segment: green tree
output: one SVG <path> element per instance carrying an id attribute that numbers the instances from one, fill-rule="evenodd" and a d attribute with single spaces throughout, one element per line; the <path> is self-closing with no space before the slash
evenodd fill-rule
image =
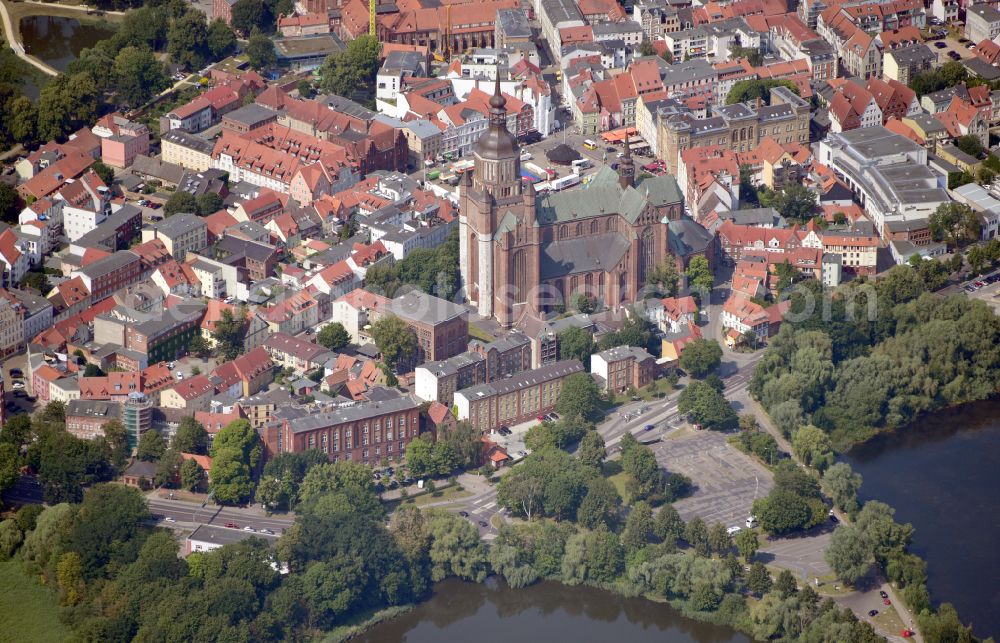
<path id="1" fill-rule="evenodd" d="M 786 599 L 798 592 L 797 584 L 794 577 L 789 570 L 783 569 L 779 574 L 775 582 L 774 588 L 780 595 L 782 599 Z"/>
<path id="2" fill-rule="evenodd" d="M 113 169 L 100 161 L 98 161 L 92 165 L 91 168 L 101 179 L 107 186 L 111 186 L 113 184 L 115 175 Z"/>
<path id="3" fill-rule="evenodd" d="M 602 524 L 612 529 L 617 524 L 619 513 L 620 498 L 615 488 L 606 478 L 596 477 L 587 482 L 587 491 L 577 511 L 577 522 L 589 529 L 595 529 Z"/>
<path id="4" fill-rule="evenodd" d="M 758 536 L 755 531 L 749 529 L 745 529 L 736 533 L 734 540 L 741 557 L 748 563 L 758 550 L 760 545 Z"/>
<path id="5" fill-rule="evenodd" d="M 48 82 L 41 91 L 37 105 L 38 137 L 44 140 L 61 138 L 85 124 L 96 120 L 98 103 L 98 90 L 94 80 L 89 74 L 82 73 L 73 75 L 60 75 Z"/>
<path id="6" fill-rule="evenodd" d="M 852 584 L 867 574 L 871 566 L 872 553 L 870 544 L 867 538 L 854 525 L 839 525 L 833 534 L 828 547 L 824 554 L 825 559 L 839 579 L 848 584 Z"/>
<path id="7" fill-rule="evenodd" d="M 697 255 L 690 260 L 686 274 L 688 278 L 690 286 L 698 291 L 706 293 L 711 291 L 714 285 L 714 277 L 708 262 L 706 258 L 702 255 Z"/>
<path id="8" fill-rule="evenodd" d="M 722 350 L 717 341 L 699 338 L 685 346 L 680 358 L 680 366 L 695 378 L 702 378 L 716 370 L 721 362 Z"/>
<path id="9" fill-rule="evenodd" d="M 699 556 L 708 556 L 710 551 L 708 536 L 708 528 L 701 517 L 696 517 L 687 523 L 685 528 L 684 539 L 696 552 Z"/>
<path id="10" fill-rule="evenodd" d="M 654 523 L 654 534 L 661 540 L 668 543 L 673 544 L 684 537 L 685 531 L 685 524 L 677 511 L 673 506 L 668 504 L 661 507 L 656 515 Z"/>
<path id="11" fill-rule="evenodd" d="M 208 451 L 208 435 L 205 427 L 192 416 L 186 416 L 181 419 L 177 430 L 171 442 L 171 448 L 180 453 L 188 453 L 200 455 L 205 455 Z"/>
<path id="12" fill-rule="evenodd" d="M 112 70 L 115 83 L 115 90 L 121 101 L 134 109 L 143 105 L 153 96 L 169 86 L 169 79 L 163 66 L 148 49 L 141 49 L 129 46 L 122 49 L 115 58 Z"/>
<path id="13" fill-rule="evenodd" d="M 188 345 L 188 352 L 191 354 L 201 358 L 205 358 L 211 355 L 212 350 L 210 345 L 203 335 L 196 333 L 192 337 Z"/>
<path id="14" fill-rule="evenodd" d="M 22 208 L 23 203 L 14 187 L 6 183 L 0 182 L 0 219 L 8 223 L 13 223 L 17 221 L 17 216 Z"/>
<path id="15" fill-rule="evenodd" d="M 24 536 L 16 521 L 12 519 L 7 519 L 0 522 L 0 560 L 9 560 L 23 541 Z"/>
<path id="16" fill-rule="evenodd" d="M 102 425 L 102 429 L 105 438 L 111 450 L 111 462 L 114 467 L 120 470 L 124 468 L 130 453 L 128 442 L 127 430 L 123 423 L 116 419 Z"/>
<path id="17" fill-rule="evenodd" d="M 639 50 L 639 54 L 644 57 L 647 56 L 655 56 L 656 52 L 652 44 L 649 40 L 644 40 L 640 44 Z"/>
<path id="18" fill-rule="evenodd" d="M 138 442 L 136 455 L 140 460 L 152 462 L 158 461 L 163 455 L 166 449 L 166 444 L 161 434 L 157 430 L 154 429 L 143 432 Z"/>
<path id="19" fill-rule="evenodd" d="M 771 590 L 772 582 L 771 576 L 764 564 L 758 561 L 752 564 L 747 576 L 747 587 L 754 595 L 760 597 L 766 594 Z"/>
<path id="20" fill-rule="evenodd" d="M 57 566 L 57 573 L 60 601 L 63 605 L 73 607 L 79 602 L 84 583 L 82 577 L 80 554 L 71 551 L 61 554 Z"/>
<path id="21" fill-rule="evenodd" d="M 417 340 L 412 328 L 401 319 L 390 315 L 382 318 L 372 324 L 371 335 L 383 358 L 390 367 L 395 367 L 399 362 L 407 359 L 414 355 L 417 349 Z"/>
<path id="22" fill-rule="evenodd" d="M 216 449 L 213 444 L 213 455 L 211 485 L 211 492 L 216 501 L 221 504 L 242 504 L 248 500 L 253 490 L 253 482 L 250 468 L 247 464 L 242 453 L 237 448 L 222 448 Z"/>
<path id="23" fill-rule="evenodd" d="M 955 145 L 962 151 L 977 159 L 981 158 L 985 150 L 979 137 L 972 135 L 966 135 L 956 138 Z"/>
<path id="24" fill-rule="evenodd" d="M 178 190 L 171 195 L 164 206 L 164 214 L 169 217 L 179 213 L 189 213 L 193 214 L 198 212 L 198 207 L 196 197 L 190 193 L 183 190 Z"/>
<path id="25" fill-rule="evenodd" d="M 270 16 L 267 5 L 261 0 L 239 0 L 231 7 L 231 19 L 230 23 L 233 29 L 245 35 L 249 35 L 256 30 L 263 32 L 273 31 L 273 16 Z"/>
<path id="26" fill-rule="evenodd" d="M 167 36 L 167 50 L 171 57 L 172 62 L 190 70 L 202 68 L 208 55 L 208 38 L 209 34 L 204 15 L 195 10 L 189 10 L 173 20 L 168 29 Z"/>
<path id="27" fill-rule="evenodd" d="M 410 474 L 419 478 L 429 475 L 433 475 L 436 471 L 433 455 L 433 444 L 428 436 L 421 436 L 407 444 L 406 449 L 406 464 Z"/>
<path id="28" fill-rule="evenodd" d="M 21 282 L 21 287 L 32 289 L 43 295 L 48 294 L 52 289 L 45 273 L 40 271 L 34 270 L 26 273 Z"/>
<path id="29" fill-rule="evenodd" d="M 255 32 L 250 35 L 248 43 L 245 50 L 251 68 L 259 71 L 274 66 L 277 61 L 273 43 L 271 39 L 259 32 Z"/>
<path id="30" fill-rule="evenodd" d="M 581 361 L 585 367 L 589 367 L 590 357 L 596 348 L 591 333 L 579 327 L 573 326 L 557 334 L 557 343 L 560 360 L 575 359 Z"/>
<path id="31" fill-rule="evenodd" d="M 247 320 L 247 311 L 245 307 L 241 306 L 236 309 L 235 315 L 230 309 L 221 310 L 220 319 L 212 333 L 212 337 L 215 341 L 217 354 L 223 360 L 230 361 L 236 358 L 243 352 L 245 339 L 248 325 Z"/>
<path id="32" fill-rule="evenodd" d="M 183 463 L 183 459 L 179 451 L 173 448 L 168 448 L 157 463 L 154 479 L 154 484 L 158 486 L 174 487 L 180 482 L 180 469 Z"/>
<path id="33" fill-rule="evenodd" d="M 373 87 L 378 65 L 380 46 L 378 39 L 367 34 L 351 40 L 344 51 L 332 54 L 325 59 L 319 70 L 321 88 L 326 92 L 349 97 L 361 89 Z"/>
<path id="34" fill-rule="evenodd" d="M 803 185 L 796 183 L 787 186 L 775 195 L 774 201 L 772 206 L 785 218 L 802 223 L 812 218 L 817 200 L 817 194 Z"/>
<path id="35" fill-rule="evenodd" d="M 790 81 L 784 80 L 764 79 L 766 80 L 746 80 L 735 82 L 726 98 L 726 104 L 732 105 L 738 103 L 751 102 L 759 98 L 765 104 L 770 104 L 771 98 L 770 90 L 774 87 L 785 87 L 797 95 L 799 94 L 798 87 Z"/>
<path id="36" fill-rule="evenodd" d="M 333 351 L 337 351 L 350 344 L 351 338 L 349 334 L 341 323 L 334 322 L 323 326 L 316 336 L 317 342 L 323 346 Z"/>
<path id="37" fill-rule="evenodd" d="M 197 461 L 193 459 L 186 459 L 182 465 L 180 471 L 181 488 L 191 492 L 196 491 L 205 479 L 205 471 Z"/>
<path id="38" fill-rule="evenodd" d="M 857 495 L 862 483 L 861 475 L 853 471 L 849 464 L 841 461 L 829 467 L 824 473 L 821 484 L 823 489 L 837 507 L 844 511 L 852 513 L 858 509 L 858 500 Z"/>
<path id="39" fill-rule="evenodd" d="M 829 436 L 819 428 L 811 425 L 806 425 L 793 432 L 792 445 L 795 452 L 806 464 L 821 472 L 825 470 L 833 463 L 835 458 Z"/>
<path id="40" fill-rule="evenodd" d="M 223 208 L 224 202 L 221 196 L 214 192 L 206 192 L 196 197 L 196 210 L 199 215 L 203 216 L 207 216 L 216 212 Z"/>
<path id="41" fill-rule="evenodd" d="M 598 431 L 595 430 L 591 431 L 587 431 L 580 442 L 577 456 L 581 462 L 599 471 L 606 457 L 606 450 L 605 441 Z"/>
<path id="42" fill-rule="evenodd" d="M 646 502 L 637 502 L 629 513 L 626 522 L 621 538 L 621 543 L 627 552 L 634 552 L 640 550 L 648 544 L 654 531 L 654 521 L 651 507 Z"/>
<path id="43" fill-rule="evenodd" d="M 980 235 L 980 224 L 977 217 L 970 207 L 964 204 L 955 202 L 951 202 L 940 205 L 928 218 L 928 227 L 935 241 L 944 241 L 953 246 L 961 246 L 976 240 Z"/>
<path id="44" fill-rule="evenodd" d="M 207 46 L 210 57 L 214 60 L 221 60 L 228 56 L 235 51 L 236 45 L 236 37 L 232 29 L 222 19 L 215 19 L 210 24 L 208 28 L 207 39 Z"/>
<path id="45" fill-rule="evenodd" d="M 431 580 L 440 581 L 453 576 L 466 580 L 477 582 L 484 581 L 488 572 L 486 549 L 479 537 L 478 530 L 468 521 L 456 515 L 444 512 L 434 512 L 428 521 L 428 530 L 431 542 L 428 554 L 430 560 Z"/>
<path id="46" fill-rule="evenodd" d="M 736 61 L 746 58 L 752 67 L 760 67 L 763 63 L 764 56 L 762 50 L 758 48 L 736 46 L 730 48 L 730 59 Z"/>
<path id="47" fill-rule="evenodd" d="M 707 381 L 694 381 L 685 388 L 678 397 L 678 411 L 683 414 L 692 422 L 698 424 L 704 428 L 715 430 L 728 430 L 738 427 L 738 418 L 732 407 L 722 394 Z"/>
<path id="48" fill-rule="evenodd" d="M 16 484 L 20 477 L 20 468 L 21 464 L 20 451 L 20 447 L 14 444 L 5 442 L 0 442 L 0 493 Z"/>
<path id="49" fill-rule="evenodd" d="M 7 114 L 7 126 L 9 130 L 9 134 L 13 142 L 28 146 L 34 145 L 37 141 L 37 112 L 35 106 L 27 96 L 19 96 L 8 103 L 6 108 Z"/>
<path id="50" fill-rule="evenodd" d="M 768 496 L 756 500 L 753 505 L 753 513 L 757 518 L 762 528 L 770 534 L 778 535 L 801 529 L 810 524 L 812 514 L 808 501 L 798 494 L 782 489 L 775 489 Z"/>
<path id="51" fill-rule="evenodd" d="M 725 525 L 721 523 L 716 523 L 710 528 L 708 536 L 711 550 L 718 555 L 723 556 L 730 551 L 733 545 L 732 539 Z"/>
<path id="52" fill-rule="evenodd" d="M 579 417 L 589 420 L 596 419 L 600 414 L 601 395 L 596 383 L 587 372 L 572 373 L 564 379 L 555 410 L 561 415 L 567 417 Z"/>
<path id="53" fill-rule="evenodd" d="M 210 449 L 210 454 L 213 458 L 224 449 L 231 449 L 240 454 L 240 458 L 251 470 L 257 467 L 261 454 L 261 440 L 256 430 L 251 426 L 250 422 L 244 419 L 240 419 L 229 423 L 216 434 Z"/>
<path id="54" fill-rule="evenodd" d="M 671 258 L 669 258 L 661 264 L 655 267 L 646 277 L 646 287 L 652 287 L 646 296 L 659 297 L 671 297 L 677 294 L 677 283 L 680 277 L 676 262 Z"/>

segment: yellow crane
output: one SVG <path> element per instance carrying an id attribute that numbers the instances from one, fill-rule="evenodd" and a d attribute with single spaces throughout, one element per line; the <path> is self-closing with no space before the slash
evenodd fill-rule
<path id="1" fill-rule="evenodd" d="M 369 35 L 375 37 L 377 36 L 376 13 L 376 4 L 377 0 L 369 0 L 369 10 L 370 16 Z"/>

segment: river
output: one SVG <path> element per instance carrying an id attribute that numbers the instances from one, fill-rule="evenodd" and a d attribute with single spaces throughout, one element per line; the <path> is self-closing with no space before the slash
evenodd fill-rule
<path id="1" fill-rule="evenodd" d="M 21 19 L 20 29 L 26 52 L 36 57 L 60 71 L 64 71 L 83 49 L 92 47 L 99 41 L 110 37 L 114 32 L 108 28 L 106 24 L 81 22 L 74 18 L 51 16 L 30 16 Z"/>
<path id="2" fill-rule="evenodd" d="M 668 606 L 637 598 L 625 598 L 605 591 L 583 586 L 572 587 L 553 582 L 543 582 L 515 591 L 498 579 L 492 578 L 484 584 L 473 584 L 452 579 L 436 585 L 432 597 L 404 615 L 376 626 L 359 638 L 366 643 L 390 643 L 400 641 L 411 643 L 527 643 L 533 641 L 571 641 L 578 643 L 634 642 L 707 643 L 750 642 L 748 637 L 731 629 L 686 618 Z"/>
<path id="3" fill-rule="evenodd" d="M 928 586 L 933 602 L 952 602 L 964 622 L 971 623 L 976 634 L 986 636 L 1000 634 L 1000 549 L 997 545 L 1000 531 L 1000 400 L 973 404 L 935 414 L 898 431 L 881 435 L 851 450 L 844 459 L 864 478 L 860 496 L 865 500 L 877 498 L 896 508 L 896 521 L 912 523 L 916 529 L 912 550 L 928 562 Z"/>

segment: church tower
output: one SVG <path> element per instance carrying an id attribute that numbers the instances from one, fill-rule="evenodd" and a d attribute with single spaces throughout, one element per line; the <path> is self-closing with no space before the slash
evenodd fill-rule
<path id="1" fill-rule="evenodd" d="M 627 129 L 624 140 L 624 154 L 619 164 L 618 173 L 620 186 L 624 189 L 630 186 L 634 186 L 635 173 L 634 162 L 631 154 Z"/>
<path id="2" fill-rule="evenodd" d="M 522 203 L 520 167 L 520 150 L 516 140 L 506 127 L 506 101 L 500 90 L 500 72 L 498 67 L 494 93 L 489 102 L 489 127 L 474 148 L 474 167 L 471 180 L 467 171 L 460 186 L 460 270 L 467 299 L 476 304 L 479 314 L 486 317 L 494 317 L 494 300 L 503 284 L 496 284 L 493 245 L 495 233 L 501 217 L 511 209 L 518 209 Z"/>

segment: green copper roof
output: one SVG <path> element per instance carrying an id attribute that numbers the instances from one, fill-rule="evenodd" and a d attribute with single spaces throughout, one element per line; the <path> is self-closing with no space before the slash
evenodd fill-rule
<path id="1" fill-rule="evenodd" d="M 673 176 L 665 175 L 647 179 L 637 188 L 630 187 L 622 189 L 616 172 L 606 165 L 598 170 L 584 187 L 548 194 L 538 199 L 536 211 L 539 224 L 543 225 L 577 220 L 617 213 L 631 223 L 637 221 L 647 204 L 655 206 L 673 202 L 681 202 L 681 196 Z"/>

